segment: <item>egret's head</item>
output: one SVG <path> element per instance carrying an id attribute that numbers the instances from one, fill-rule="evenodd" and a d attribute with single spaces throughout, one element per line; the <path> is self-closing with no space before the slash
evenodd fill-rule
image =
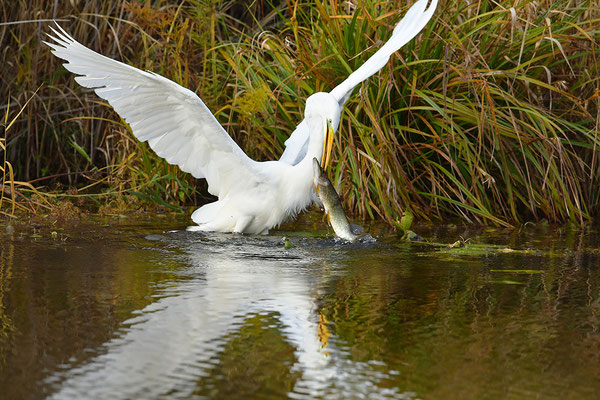
<path id="1" fill-rule="evenodd" d="M 321 159 L 321 164 L 324 170 L 328 169 L 333 142 L 334 134 L 338 127 L 340 119 L 341 108 L 337 100 L 331 94 L 322 92 L 318 92 L 310 96 L 306 101 L 305 116 L 306 119 L 312 127 L 310 140 L 323 144 Z"/>

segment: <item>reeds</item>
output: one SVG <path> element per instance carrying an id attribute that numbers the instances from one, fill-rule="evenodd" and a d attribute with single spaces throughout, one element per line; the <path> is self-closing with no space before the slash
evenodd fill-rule
<path id="1" fill-rule="evenodd" d="M 598 146 L 600 94 L 600 4 L 596 1 L 480 1 L 468 3 L 442 1 L 432 21 L 415 40 L 393 56 L 386 68 L 358 87 L 347 103 L 337 137 L 332 180 L 337 184 L 346 209 L 359 218 L 380 218 L 393 223 L 408 209 L 418 218 L 440 220 L 457 217 L 467 221 L 508 225 L 543 219 L 584 224 L 598 215 L 600 196 Z M 60 23 L 76 38 L 100 53 L 161 74 L 197 92 L 249 156 L 263 160 L 277 158 L 283 150 L 283 142 L 302 117 L 304 99 L 317 90 L 330 90 L 369 57 L 389 37 L 391 30 L 412 2 L 254 2 L 251 7 L 236 1 L 208 2 L 204 1 L 139 3 L 117 1 L 76 3 L 39 1 L 6 6 L 4 22 L 56 17 L 71 21 Z M 169 208 L 202 202 L 203 185 L 157 158 L 146 146 L 135 141 L 117 115 L 93 94 L 82 90 L 40 41 L 48 23 L 0 25 L 0 40 L 9 72 L 1 76 L 0 94 L 18 109 L 40 84 L 44 84 L 8 134 L 7 158 L 21 181 L 52 177 L 35 183 L 79 185 L 78 193 L 110 196 L 134 195 Z"/>
<path id="2" fill-rule="evenodd" d="M 15 208 L 20 208 L 30 212 L 35 212 L 31 204 L 35 203 L 28 199 L 25 201 L 17 201 L 17 197 L 22 195 L 18 193 L 17 188 L 26 188 L 36 194 L 40 193 L 29 183 L 15 180 L 15 176 L 14 169 L 11 163 L 7 158 L 7 135 L 13 125 L 17 119 L 21 115 L 31 99 L 30 97 L 25 103 L 15 114 L 12 118 L 8 118 L 11 116 L 10 102 L 6 106 L 5 111 L 0 128 L 0 149 L 2 156 L 0 163 L 0 172 L 1 176 L 0 189 L 0 214 L 13 218 L 15 213 Z M 10 204 L 10 213 L 3 211 L 3 207 L 6 203 Z M 45 207 L 41 203 L 40 206 Z"/>

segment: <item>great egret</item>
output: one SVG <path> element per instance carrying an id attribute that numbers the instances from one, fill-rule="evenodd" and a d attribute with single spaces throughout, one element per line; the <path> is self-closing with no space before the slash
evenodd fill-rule
<path id="1" fill-rule="evenodd" d="M 355 86 L 381 69 L 387 62 L 390 56 L 419 33 L 431 18 L 438 1 L 419 0 L 410 9 L 394 29 L 391 38 L 358 69 L 329 93 L 320 92 L 312 95 L 306 100 L 305 117 L 285 143 L 286 148 L 279 161 L 256 162 L 248 157 L 226 132 L 199 97 L 191 91 L 155 73 L 143 71 L 96 53 L 76 41 L 59 26 L 52 30 L 55 36 L 48 35 L 55 43 L 44 42 L 53 49 L 53 54 L 66 61 L 65 68 L 78 75 L 75 79 L 82 86 L 94 89 L 97 95 L 106 100 L 130 126 L 133 133 L 139 140 L 146 141 L 157 154 L 197 178 L 205 178 L 208 183 L 208 191 L 218 197 L 217 201 L 204 205 L 191 214 L 198 230 L 263 234 L 309 206 L 313 200 L 313 173 L 312 160 L 315 156 L 326 168 L 331 150 L 333 136 L 339 125 L 342 108 Z"/>

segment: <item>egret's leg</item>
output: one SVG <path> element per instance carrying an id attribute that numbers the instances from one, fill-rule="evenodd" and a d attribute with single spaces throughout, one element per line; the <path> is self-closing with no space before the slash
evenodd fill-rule
<path id="1" fill-rule="evenodd" d="M 234 233 L 244 233 L 246 230 L 250 225 L 254 219 L 254 216 L 241 216 L 237 221 L 234 229 Z"/>

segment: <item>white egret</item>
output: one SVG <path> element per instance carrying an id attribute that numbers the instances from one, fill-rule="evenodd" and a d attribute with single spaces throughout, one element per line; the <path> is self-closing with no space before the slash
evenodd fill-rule
<path id="1" fill-rule="evenodd" d="M 329 93 L 315 93 L 306 100 L 305 117 L 286 142 L 286 148 L 279 161 L 257 162 L 249 158 L 226 132 L 199 97 L 191 91 L 155 73 L 143 71 L 96 53 L 76 41 L 60 27 L 52 30 L 55 36 L 49 36 L 55 43 L 45 42 L 56 56 L 66 61 L 65 68 L 78 75 L 75 79 L 82 86 L 94 89 L 97 95 L 106 100 L 130 126 L 133 133 L 140 141 L 146 141 L 157 154 L 197 178 L 205 178 L 208 183 L 208 191 L 218 197 L 217 201 L 204 205 L 192 214 L 192 220 L 198 225 L 197 230 L 263 234 L 309 206 L 313 200 L 313 173 L 312 160 L 315 156 L 326 168 L 331 150 L 333 135 L 339 125 L 342 108 L 354 88 L 383 67 L 391 55 L 418 34 L 432 17 L 438 1 L 419 0 L 408 11 L 394 29 L 391 38 L 358 69 Z"/>

